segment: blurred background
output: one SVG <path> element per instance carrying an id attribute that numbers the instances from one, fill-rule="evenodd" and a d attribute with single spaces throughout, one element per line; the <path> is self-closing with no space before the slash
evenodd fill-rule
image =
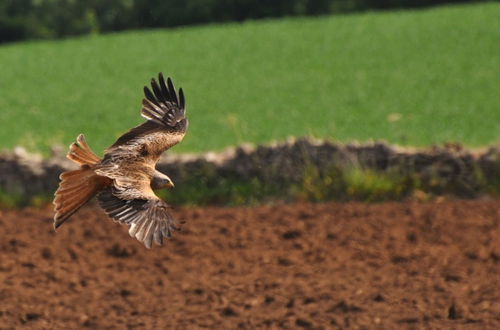
<path id="1" fill-rule="evenodd" d="M 495 2 L 465 1 L 434 1 L 308 0 L 276 1 L 263 5 L 258 1 L 202 0 L 168 1 L 113 0 L 105 1 L 53 0 L 3 0 L 0 5 L 0 123 L 16 123 L 0 129 L 0 149 L 22 146 L 33 152 L 48 154 L 52 145 L 68 145 L 80 133 L 85 133 L 91 145 L 98 151 L 107 147 L 125 130 L 140 123 L 139 112 L 143 86 L 161 71 L 186 92 L 191 129 L 184 142 L 172 152 L 197 152 L 217 150 L 243 143 L 265 143 L 293 136 L 309 136 L 332 139 L 340 142 L 382 140 L 402 145 L 425 146 L 447 142 L 457 142 L 476 147 L 499 142 L 500 118 L 497 95 L 500 88 L 499 59 L 499 4 Z"/>
<path id="2" fill-rule="evenodd" d="M 477 3 L 481 0 L 385 0 L 381 1 L 369 0 L 278 0 L 264 5 L 258 0 L 171 0 L 167 1 L 151 0 L 109 0 L 105 1 L 65 0 L 3 0 L 0 9 L 0 42 L 5 42 L 32 39 L 58 38 L 79 35 L 136 29 L 159 28 L 248 20 L 253 19 L 272 18 L 292 16 L 312 16 L 349 13 L 376 10 L 422 8 L 450 3 Z"/>
<path id="3" fill-rule="evenodd" d="M 181 184 L 167 198 L 173 202 L 239 204 L 271 198 L 317 200 L 340 199 L 382 200 L 408 197 L 420 190 L 433 195 L 448 192 L 468 197 L 499 190 L 498 150 L 483 151 L 500 142 L 500 111 L 498 101 L 500 86 L 500 4 L 496 2 L 468 1 L 427 1 L 309 0 L 276 1 L 263 5 L 258 1 L 201 0 L 173 1 L 110 0 L 106 1 L 52 0 L 3 0 L 0 6 L 0 121 L 0 150 L 8 151 L 20 146 L 30 154 L 41 154 L 43 159 L 63 158 L 67 147 L 82 132 L 98 156 L 122 134 L 143 121 L 139 114 L 143 87 L 161 71 L 185 91 L 190 128 L 183 142 L 171 149 L 166 158 L 170 163 L 159 167 Z M 48 163 L 25 168 L 14 157 L 11 163 L 3 163 L 0 185 L 0 199 L 28 201 L 39 195 L 51 196 L 57 185 L 57 177 L 66 165 L 55 167 Z M 452 146 L 459 150 L 463 147 L 483 150 L 480 155 L 467 153 L 450 155 L 449 149 L 430 156 L 399 155 L 397 150 L 381 145 L 378 141 L 408 147 Z M 172 154 L 220 152 L 230 147 L 279 143 L 302 137 L 309 139 L 274 147 L 263 147 L 253 151 L 247 148 L 206 159 L 177 160 Z M 328 140 L 336 145 L 315 146 L 314 139 Z M 349 143 L 360 143 L 368 147 L 348 147 Z M 43 179 L 33 184 L 32 176 Z"/>
<path id="4" fill-rule="evenodd" d="M 455 328 L 500 329 L 500 216 L 499 212 L 500 178 L 500 3 L 492 1 L 369 0 L 0 0 L 0 320 L 1 328 L 58 329 L 182 329 L 203 328 L 226 329 L 348 329 Z M 183 142 L 171 149 L 157 167 L 173 179 L 176 189 L 156 192 L 171 204 L 173 217 L 187 223 L 163 246 L 148 250 L 128 234 L 128 228 L 112 222 L 92 201 L 55 232 L 51 202 L 62 172 L 76 167 L 64 157 L 68 147 L 81 132 L 98 155 L 128 129 L 143 122 L 140 112 L 143 89 L 161 71 L 185 91 L 190 128 Z"/>

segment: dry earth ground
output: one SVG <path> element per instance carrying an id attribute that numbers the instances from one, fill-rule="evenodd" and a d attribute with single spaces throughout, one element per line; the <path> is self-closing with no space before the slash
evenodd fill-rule
<path id="1" fill-rule="evenodd" d="M 475 201 L 446 201 L 373 204 L 351 203 L 300 204 L 229 208 L 185 208 L 173 210 L 176 216 L 187 221 L 182 232 L 162 247 L 148 250 L 129 237 L 125 227 L 111 221 L 95 206 L 86 207 L 55 233 L 51 223 L 52 211 L 48 209 L 0 210 L 0 328 L 59 329 L 96 328 L 100 329 L 285 328 L 328 329 L 332 328 L 375 329 L 427 328 L 432 329 L 500 329 L 500 199 Z"/>

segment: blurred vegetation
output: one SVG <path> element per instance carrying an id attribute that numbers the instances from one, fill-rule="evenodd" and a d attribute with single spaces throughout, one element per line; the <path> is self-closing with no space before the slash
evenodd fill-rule
<path id="1" fill-rule="evenodd" d="M 310 166 L 300 175 L 300 183 L 278 184 L 257 179 L 245 180 L 236 176 L 206 176 L 206 174 L 194 173 L 177 184 L 173 190 L 159 190 L 155 193 L 172 205 L 224 205 L 228 206 L 245 205 L 255 205 L 264 203 L 285 202 L 361 201 L 366 202 L 400 201 L 408 199 L 422 201 L 431 200 L 439 196 L 446 196 L 458 198 L 475 198 L 486 195 L 496 197 L 500 196 L 500 183 L 498 175 L 493 181 L 481 180 L 482 173 L 478 170 L 477 184 L 473 191 L 465 189 L 462 182 L 456 180 L 448 181 L 437 175 L 433 176 L 431 181 L 427 182 L 415 173 L 403 173 L 396 170 L 392 171 L 378 171 L 356 167 L 344 168 L 332 168 L 327 171 L 320 171 L 316 168 Z M 53 198 L 52 194 L 40 194 L 28 198 L 24 196 L 4 192 L 0 190 L 0 209 L 6 209 L 29 206 L 40 207 L 51 203 Z"/>
<path id="2" fill-rule="evenodd" d="M 264 6 L 262 1 L 255 0 L 105 0 L 2 0 L 0 4 L 0 43 L 25 39 L 56 38 L 78 35 L 133 29 L 166 27 L 217 22 L 239 21 L 271 17 L 318 15 L 382 9 L 417 8 L 447 3 L 480 2 L 480 0 L 279 0 L 269 1 Z"/>
<path id="3" fill-rule="evenodd" d="M 316 168 L 310 166 L 301 174 L 299 183 L 292 182 L 280 184 L 260 180 L 256 178 L 251 180 L 244 180 L 235 176 L 215 177 L 200 176 L 195 174 L 187 177 L 172 190 L 160 190 L 156 193 L 173 205 L 253 205 L 261 203 L 270 203 L 278 201 L 294 202 L 299 201 L 319 202 L 330 201 L 357 201 L 370 202 L 399 201 L 410 199 L 423 201 L 432 199 L 438 196 L 452 196 L 460 198 L 476 198 L 483 195 L 500 196 L 500 183 L 497 176 L 495 181 L 484 181 L 479 177 L 475 178 L 477 184 L 471 189 L 459 180 L 446 180 L 436 174 L 430 181 L 423 180 L 421 176 L 415 173 L 404 173 L 398 170 L 384 171 L 378 171 L 356 167 L 344 168 L 335 167 L 325 171 L 320 171 Z M 478 170 L 478 176 L 482 175 Z"/>
<path id="4" fill-rule="evenodd" d="M 183 142 L 173 148 L 173 152 L 201 152 L 221 149 L 247 142 L 258 144 L 284 140 L 290 136 L 311 136 L 334 139 L 341 142 L 383 140 L 402 145 L 421 146 L 457 141 L 469 146 L 482 146 L 500 142 L 500 113 L 498 106 L 498 92 L 500 88 L 500 3 L 443 7 L 422 11 L 372 13 L 314 18 L 296 18 L 165 30 L 126 32 L 58 41 L 42 41 L 11 44 L 0 46 L 0 123 L 13 123 L 0 129 L 0 149 L 22 146 L 31 151 L 49 153 L 50 147 L 57 144 L 67 147 L 79 133 L 84 133 L 93 149 L 100 155 L 120 134 L 144 121 L 139 114 L 143 86 L 160 71 L 172 77 L 177 87 L 182 87 L 186 94 L 190 128 Z"/>
<path id="5" fill-rule="evenodd" d="M 440 196 L 453 196 L 461 198 L 475 198 L 481 196 L 500 196 L 500 147 L 493 147 L 479 151 L 471 152 L 458 145 L 448 145 L 421 150 L 406 151 L 381 143 L 362 145 L 349 144 L 345 145 L 299 139 L 285 143 L 254 148 L 236 148 L 232 152 L 218 155 L 212 154 L 182 161 L 162 162 L 157 165 L 158 170 L 169 175 L 176 184 L 173 190 L 159 189 L 156 193 L 174 205 L 248 205 L 279 201 L 348 201 L 352 200 L 369 202 L 394 201 L 408 199 L 425 200 Z M 40 206 L 51 201 L 59 181 L 59 174 L 68 167 L 52 160 L 36 159 L 28 155 L 10 155 L 0 159 L 0 207 L 12 207 L 29 205 Z"/>
<path id="6" fill-rule="evenodd" d="M 29 206 L 38 207 L 42 207 L 47 205 L 51 203 L 53 199 L 53 194 L 41 194 L 29 197 L 22 195 L 18 194 L 14 194 L 11 192 L 6 192 L 0 189 L 0 209 L 10 209 Z"/>

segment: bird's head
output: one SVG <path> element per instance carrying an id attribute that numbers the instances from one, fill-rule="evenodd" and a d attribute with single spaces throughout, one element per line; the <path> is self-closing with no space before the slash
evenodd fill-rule
<path id="1" fill-rule="evenodd" d="M 174 186 L 175 186 L 173 182 L 168 176 L 163 174 L 163 173 L 156 171 L 155 175 L 154 176 L 151 181 L 151 186 L 153 190 L 161 189 L 166 188 L 174 188 Z"/>
<path id="2" fill-rule="evenodd" d="M 163 188 L 168 188 L 170 189 L 175 187 L 175 186 L 172 180 L 171 180 L 168 176 L 166 180 L 165 180 Z"/>

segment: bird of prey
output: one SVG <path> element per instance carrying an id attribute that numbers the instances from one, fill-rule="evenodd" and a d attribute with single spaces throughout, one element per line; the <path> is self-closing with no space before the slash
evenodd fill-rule
<path id="1" fill-rule="evenodd" d="M 182 88 L 177 92 L 170 78 L 166 82 L 161 72 L 157 80 L 151 79 L 152 91 L 145 85 L 141 114 L 147 121 L 125 133 L 110 147 L 106 150 L 102 160 L 91 150 L 83 134 L 79 135 L 75 143 L 71 144 L 67 158 L 80 165 L 79 169 L 65 172 L 60 175 L 61 180 L 53 202 L 55 206 L 54 227 L 56 229 L 93 197 L 97 195 L 97 200 L 108 216 L 118 222 L 129 225 L 129 234 L 137 239 L 149 248 L 155 243 L 161 246 L 165 237 L 169 238 L 179 227 L 169 211 L 169 205 L 155 194 L 153 190 L 175 186 L 168 176 L 156 170 L 155 166 L 163 152 L 181 141 L 186 133 L 188 122 L 185 112 L 185 100 Z"/>

